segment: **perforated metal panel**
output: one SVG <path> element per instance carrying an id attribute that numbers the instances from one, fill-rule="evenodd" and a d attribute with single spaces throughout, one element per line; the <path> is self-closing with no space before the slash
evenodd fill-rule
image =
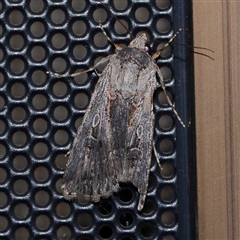
<path id="1" fill-rule="evenodd" d="M 156 116 L 155 127 L 155 143 L 162 165 L 162 170 L 160 170 L 153 156 L 148 191 L 145 206 L 142 212 L 137 212 L 138 192 L 132 184 L 122 184 L 119 192 L 99 203 L 86 202 L 80 195 L 74 202 L 66 201 L 61 194 L 60 187 L 67 159 L 65 155 L 69 149 L 88 104 L 98 78 L 94 71 L 72 79 L 58 78 L 46 75 L 46 71 L 66 72 L 70 73 L 91 67 L 103 57 L 113 53 L 115 49 L 106 39 L 98 25 L 99 19 L 108 34 L 115 43 L 128 45 L 131 39 L 129 34 L 98 1 L 89 0 L 27 0 L 0 1 L 0 81 L 1 86 L 0 103 L 0 239 L 123 239 L 161 239 L 165 240 L 182 239 L 196 239 L 196 216 L 195 153 L 193 108 L 192 59 L 186 47 L 175 45 L 167 48 L 157 62 L 162 72 L 170 96 L 187 127 L 183 128 L 177 120 L 167 104 L 161 89 L 157 90 L 154 96 L 154 107 Z M 150 1 L 120 0 L 118 1 L 105 1 L 114 15 L 118 17 L 134 36 L 143 31 L 148 34 L 152 52 L 156 52 L 180 27 L 191 28 L 190 2 L 182 0 L 154 0 Z M 176 42 L 191 43 L 190 32 L 182 32 Z"/>

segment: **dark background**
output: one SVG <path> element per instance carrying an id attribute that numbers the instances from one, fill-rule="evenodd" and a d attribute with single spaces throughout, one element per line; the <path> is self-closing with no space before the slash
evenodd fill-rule
<path id="1" fill-rule="evenodd" d="M 99 203 L 86 202 L 80 195 L 75 202 L 65 201 L 60 190 L 62 177 L 67 159 L 65 155 L 70 148 L 98 78 L 95 71 L 72 79 L 56 78 L 45 74 L 47 70 L 65 73 L 70 73 L 91 67 L 103 57 L 113 53 L 115 49 L 106 39 L 100 29 L 98 22 L 101 21 L 106 31 L 115 43 L 128 45 L 132 37 L 98 1 L 50 1 L 38 0 L 26 1 L 16 0 L 0 2 L 0 82 L 1 86 L 0 105 L 0 157 L 0 239 L 157 239 L 196 239 L 196 217 L 195 152 L 193 106 L 192 59 L 188 48 L 173 44 L 165 50 L 157 62 L 163 74 L 168 92 L 184 122 L 188 123 L 186 128 L 182 127 L 167 104 L 164 94 L 159 88 L 154 95 L 154 107 L 156 115 L 155 134 L 155 144 L 163 167 L 161 171 L 153 157 L 149 183 L 149 188 L 144 209 L 139 214 L 137 210 L 138 194 L 137 189 L 130 184 L 122 184 L 120 191 L 108 199 L 104 199 Z M 118 17 L 134 36 L 144 31 L 147 35 L 154 54 L 181 26 L 190 30 L 183 31 L 175 41 L 187 44 L 191 43 L 191 15 L 189 1 L 129 1 L 106 1 L 112 13 Z"/>

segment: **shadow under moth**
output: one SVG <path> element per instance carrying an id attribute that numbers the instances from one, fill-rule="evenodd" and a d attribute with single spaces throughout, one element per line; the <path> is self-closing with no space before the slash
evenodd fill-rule
<path id="1" fill-rule="evenodd" d="M 75 198 L 77 194 L 81 194 L 95 202 L 100 201 L 100 197 L 108 197 L 118 190 L 119 186 L 119 182 L 131 182 L 138 190 L 140 195 L 138 205 L 138 210 L 141 211 L 144 205 L 147 191 L 152 154 L 153 150 L 158 160 L 155 148 L 153 142 L 154 122 L 153 103 L 153 94 L 156 89 L 161 86 L 166 96 L 168 101 L 179 121 L 183 124 L 166 93 L 165 87 L 160 69 L 156 64 L 154 59 L 159 56 L 160 50 L 151 57 L 146 50 L 147 35 L 144 33 L 131 41 L 128 47 L 123 48 L 115 44 L 119 51 L 115 54 L 109 56 L 103 59 L 93 67 L 86 71 L 69 75 L 62 75 L 55 73 L 47 72 L 56 76 L 66 77 L 69 76 L 73 77 L 88 71 L 92 71 L 98 66 L 104 62 L 108 62 L 99 79 L 96 85 L 89 105 L 84 116 L 82 124 L 79 128 L 68 155 L 69 156 L 61 187 L 63 195 L 67 199 Z M 156 74 L 159 78 L 159 83 L 156 77 Z"/>

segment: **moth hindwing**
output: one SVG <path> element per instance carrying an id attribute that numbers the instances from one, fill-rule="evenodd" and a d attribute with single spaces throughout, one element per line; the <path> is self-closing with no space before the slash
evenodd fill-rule
<path id="1" fill-rule="evenodd" d="M 62 190 L 64 197 L 68 199 L 75 198 L 77 194 L 81 194 L 95 202 L 99 201 L 101 197 L 108 197 L 119 188 L 119 182 L 131 182 L 138 190 L 140 194 L 138 206 L 138 210 L 141 211 L 144 205 L 147 191 L 150 167 L 153 147 L 154 116 L 153 109 L 153 94 L 158 85 L 156 74 L 160 77 L 160 83 L 163 79 L 160 71 L 153 58 L 145 50 L 147 38 L 145 32 L 138 37 L 131 41 L 128 47 L 122 49 L 117 53 L 109 56 L 99 63 L 109 61 L 96 85 L 89 105 L 84 116 L 82 124 L 79 128 L 71 149 L 69 153 L 69 157 L 63 179 Z"/>

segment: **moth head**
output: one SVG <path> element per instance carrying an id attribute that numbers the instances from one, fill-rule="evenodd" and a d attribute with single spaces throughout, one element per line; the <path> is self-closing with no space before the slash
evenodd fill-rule
<path id="1" fill-rule="evenodd" d="M 147 41 L 147 37 L 145 33 L 143 33 L 137 37 L 130 42 L 129 47 L 141 49 L 141 50 L 146 51 Z"/>

